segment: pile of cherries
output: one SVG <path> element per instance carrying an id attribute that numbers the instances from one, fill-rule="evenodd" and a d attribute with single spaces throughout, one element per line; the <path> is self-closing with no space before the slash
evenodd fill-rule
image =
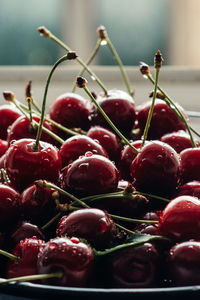
<path id="1" fill-rule="evenodd" d="M 157 86 L 155 82 L 152 101 L 136 106 L 132 96 L 124 91 L 112 90 L 100 94 L 90 93 L 91 100 L 74 93 L 67 93 L 58 97 L 51 105 L 48 116 L 44 116 L 44 109 L 41 111 L 35 103 L 30 90 L 30 81 L 25 90 L 29 106 L 21 104 L 11 92 L 4 92 L 4 98 L 12 103 L 0 106 L 0 166 L 1 170 L 0 197 L 0 245 L 1 277 L 15 281 L 22 276 L 31 282 L 36 279 L 41 283 L 73 287 L 99 287 L 136 288 L 195 285 L 200 283 L 200 142 L 192 138 L 187 116 L 183 109 L 175 103 L 170 105 L 164 93 L 157 94 Z M 79 77 L 76 84 L 88 92 L 84 78 Z M 149 67 L 141 63 L 141 72 L 149 75 Z M 155 62 L 161 62 L 161 55 L 158 50 Z M 30 104 L 35 108 L 31 114 Z M 148 123 L 151 109 L 151 119 Z"/>

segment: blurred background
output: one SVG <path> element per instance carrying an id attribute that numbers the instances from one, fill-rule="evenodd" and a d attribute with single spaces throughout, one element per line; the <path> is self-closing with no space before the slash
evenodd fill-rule
<path id="1" fill-rule="evenodd" d="M 137 65 L 140 60 L 152 65 L 152 58 L 157 49 L 161 49 L 165 58 L 165 65 L 200 66 L 199 36 L 200 26 L 200 0 L 125 0 L 121 1 L 113 0 L 33 0 L 0 0 L 0 65 L 46 65 L 53 64 L 58 57 L 63 53 L 61 49 L 51 41 L 40 37 L 36 29 L 39 25 L 44 25 L 52 31 L 57 36 L 64 41 L 84 59 L 87 59 L 94 47 L 97 39 L 96 28 L 101 24 L 105 26 L 111 40 L 117 49 L 122 60 L 125 65 Z M 104 46 L 100 50 L 94 62 L 95 64 L 106 65 L 116 65 L 108 49 Z"/>

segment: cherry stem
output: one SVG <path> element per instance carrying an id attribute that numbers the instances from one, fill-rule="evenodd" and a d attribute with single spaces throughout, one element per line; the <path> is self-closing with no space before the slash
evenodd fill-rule
<path id="1" fill-rule="evenodd" d="M 130 234 L 134 234 L 135 232 L 123 226 L 118 224 L 119 223 L 115 223 L 116 227 L 120 228 L 120 229 L 125 231 L 126 232 Z"/>
<path id="2" fill-rule="evenodd" d="M 27 97 L 26 100 L 28 104 L 29 119 L 30 121 L 31 127 L 33 130 L 33 123 L 32 112 L 32 108 L 31 104 L 32 102 L 32 98 L 31 97 Z"/>
<path id="3" fill-rule="evenodd" d="M 55 70 L 58 66 L 59 65 L 63 62 L 69 59 L 68 55 L 64 55 L 64 56 L 57 60 L 57 61 L 52 68 L 48 76 L 45 88 L 45 90 L 43 98 L 42 109 L 41 113 L 40 122 L 37 133 L 36 140 L 33 151 L 38 151 L 39 143 L 42 132 L 42 127 L 44 119 L 45 110 L 46 106 L 46 101 L 48 89 L 52 76 Z"/>
<path id="4" fill-rule="evenodd" d="M 121 216 L 110 214 L 108 215 L 110 216 L 115 220 L 123 221 L 126 222 L 131 223 L 148 224 L 158 224 L 158 221 L 153 220 L 149 220 L 137 219 L 129 218 Z"/>
<path id="5" fill-rule="evenodd" d="M 168 101 L 164 100 L 168 105 L 171 109 L 170 103 L 173 107 L 174 105 L 175 110 L 174 111 L 179 118 L 183 121 L 187 129 L 193 147 L 196 147 L 196 144 L 193 138 L 191 131 L 192 131 L 199 136 L 200 136 L 188 123 L 185 117 L 179 109 L 176 104 L 165 92 L 159 85 L 157 87 L 158 89 L 164 96 Z M 152 76 L 150 72 L 149 74 L 146 75 L 149 80 L 154 84 L 155 84 L 155 81 Z"/>
<path id="6" fill-rule="evenodd" d="M 9 179 L 6 173 L 5 169 L 1 168 L 0 172 L 1 174 L 1 181 L 4 185 L 5 184 L 9 186 L 10 184 Z"/>
<path id="7" fill-rule="evenodd" d="M 137 149 L 133 146 L 131 144 L 128 140 L 117 128 L 106 114 L 104 111 L 93 96 L 89 90 L 85 85 L 83 88 L 84 90 L 91 99 L 92 101 L 98 109 L 102 115 L 108 123 L 120 138 L 120 139 L 124 141 L 125 145 L 126 144 L 137 154 L 139 153 L 138 149 Z"/>
<path id="8" fill-rule="evenodd" d="M 86 62 L 87 67 L 89 65 L 90 65 L 93 60 L 98 52 L 101 45 L 101 39 L 98 39 L 95 47 L 91 55 Z M 77 77 L 82 76 L 84 73 L 86 69 L 84 66 L 83 68 L 80 72 Z M 76 81 L 73 86 L 72 92 L 74 93 L 76 89 Z"/>
<path id="9" fill-rule="evenodd" d="M 20 258 L 6 251 L 0 249 L 0 255 L 2 255 L 12 260 L 19 261 L 20 259 Z"/>
<path id="10" fill-rule="evenodd" d="M 107 46 L 108 46 L 111 52 L 119 67 L 122 75 L 123 80 L 125 84 L 129 94 L 132 96 L 133 96 L 133 93 L 130 87 L 130 83 L 127 73 L 125 71 L 124 67 L 120 58 L 114 46 L 108 36 L 105 39 L 106 43 L 107 41 Z"/>
<path id="11" fill-rule="evenodd" d="M 38 280 L 53 278 L 60 278 L 64 275 L 63 274 L 62 272 L 56 272 L 58 273 L 42 274 L 30 275 L 17 277 L 8 279 L 5 279 L 1 278 L 0 285 L 6 284 L 10 282 L 22 282 Z"/>
<path id="12" fill-rule="evenodd" d="M 98 84 L 102 89 L 107 96 L 107 90 L 103 83 L 102 82 L 97 76 L 83 61 L 80 57 L 77 57 L 77 61 L 81 64 L 90 75 L 91 77 L 95 78 L 95 79 Z M 55 42 L 63 48 L 68 52 L 72 51 L 66 44 L 59 39 L 53 34 L 48 30 L 48 35 L 46 36 Z"/>
<path id="13" fill-rule="evenodd" d="M 43 232 L 45 230 L 52 225 L 60 216 L 61 218 L 62 213 L 60 211 L 59 213 L 55 215 L 51 220 L 50 218 L 50 222 L 49 220 L 45 225 L 44 224 L 41 228 Z"/>
<path id="14" fill-rule="evenodd" d="M 142 147 L 143 147 L 147 138 L 150 125 L 153 113 L 156 97 L 157 92 L 158 80 L 158 79 L 160 68 L 156 68 L 156 76 L 155 78 L 154 89 L 152 103 L 149 111 L 146 123 L 143 136 Z"/>

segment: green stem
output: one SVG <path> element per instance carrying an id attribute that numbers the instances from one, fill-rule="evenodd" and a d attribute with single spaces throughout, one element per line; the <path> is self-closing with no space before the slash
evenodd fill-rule
<path id="1" fill-rule="evenodd" d="M 109 38 L 110 37 L 106 37 L 107 45 L 109 48 L 120 69 L 122 76 L 123 80 L 125 84 L 129 94 L 132 96 L 133 94 L 130 87 L 130 82 L 126 72 L 125 73 L 124 67 L 120 58 L 114 46 Z"/>
<path id="2" fill-rule="evenodd" d="M 154 87 L 153 97 L 152 102 L 148 115 L 145 127 L 143 136 L 142 147 L 143 147 L 147 138 L 150 125 L 153 113 L 156 97 L 157 92 L 158 78 L 160 69 L 158 68 L 156 68 L 156 75 Z"/>
<path id="3" fill-rule="evenodd" d="M 0 255 L 2 255 L 12 260 L 19 261 L 20 258 L 6 251 L 0 249 Z"/>
<path id="4" fill-rule="evenodd" d="M 101 45 L 101 39 L 98 39 L 95 47 L 91 55 L 87 61 L 86 62 L 87 67 L 89 64 L 90 66 L 90 64 L 93 60 L 98 52 Z M 86 69 L 84 66 L 83 68 L 78 75 L 78 77 L 83 75 Z M 73 86 L 72 92 L 74 93 L 76 89 L 76 81 Z"/>
<path id="5" fill-rule="evenodd" d="M 134 234 L 135 232 L 123 226 L 118 224 L 119 223 L 115 223 L 116 227 L 120 228 L 121 229 L 130 234 Z"/>
<path id="6" fill-rule="evenodd" d="M 35 100 L 32 98 L 32 104 L 34 107 L 38 112 L 39 113 L 41 113 L 41 110 Z"/>
<path id="7" fill-rule="evenodd" d="M 61 278 L 63 275 L 63 273 L 59 272 L 55 273 L 47 274 L 40 274 L 23 276 L 7 279 L 5 279 L 1 278 L 2 281 L 0 281 L 0 285 L 6 284 L 10 282 L 21 282 L 30 281 L 46 279 L 53 278 Z"/>
<path id="8" fill-rule="evenodd" d="M 55 70 L 58 66 L 58 65 L 67 60 L 68 60 L 68 56 L 66 55 L 65 55 L 62 57 L 55 63 L 48 76 L 45 88 L 45 90 L 43 98 L 42 109 L 41 113 L 40 122 L 37 133 L 36 140 L 34 147 L 34 150 L 37 151 L 38 151 L 39 143 L 42 131 L 42 127 L 44 119 L 45 110 L 46 106 L 46 101 L 48 89 L 52 76 Z"/>
<path id="9" fill-rule="evenodd" d="M 29 96 L 29 100 L 27 100 L 28 104 L 29 119 L 30 121 L 31 127 L 33 130 L 33 123 L 32 112 L 31 101 L 32 101 L 30 97 Z"/>
<path id="10" fill-rule="evenodd" d="M 45 230 L 50 226 L 60 217 L 61 217 L 62 214 L 60 212 L 57 214 L 49 221 L 44 225 L 40 228 L 44 231 Z"/>
<path id="11" fill-rule="evenodd" d="M 92 101 L 98 109 L 102 115 L 108 123 L 120 138 L 122 140 L 137 154 L 139 153 L 138 149 L 137 149 L 133 146 L 131 144 L 128 140 L 117 128 L 106 114 L 104 111 L 93 96 L 89 90 L 85 85 L 83 88 L 87 94 L 91 99 Z"/>
<path id="12" fill-rule="evenodd" d="M 0 172 L 1 176 L 1 182 L 4 184 L 9 186 L 10 184 L 9 179 L 6 173 L 5 169 L 1 168 Z"/>
<path id="13" fill-rule="evenodd" d="M 110 216 L 115 220 L 123 221 L 126 222 L 131 223 L 148 224 L 158 224 L 158 221 L 150 220 L 135 219 L 131 218 L 124 217 L 116 215 L 110 214 L 108 215 Z"/>
<path id="14" fill-rule="evenodd" d="M 137 193 L 147 197 L 149 197 L 163 201 L 168 203 L 171 201 L 169 199 L 159 196 L 147 193 L 136 191 L 133 192 L 136 193 Z"/>

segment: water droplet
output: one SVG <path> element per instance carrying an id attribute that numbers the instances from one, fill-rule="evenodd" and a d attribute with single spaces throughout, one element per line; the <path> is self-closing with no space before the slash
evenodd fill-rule
<path id="1" fill-rule="evenodd" d="M 89 157 L 93 155 L 94 154 L 90 151 L 88 151 L 85 153 L 85 157 Z"/>
<path id="2" fill-rule="evenodd" d="M 107 45 L 107 41 L 106 40 L 102 40 L 101 43 L 102 47 L 103 46 Z"/>
<path id="3" fill-rule="evenodd" d="M 91 79 L 95 81 L 96 79 L 92 74 Z"/>
<path id="4" fill-rule="evenodd" d="M 147 79 L 148 77 L 145 75 L 143 75 L 143 78 Z"/>

